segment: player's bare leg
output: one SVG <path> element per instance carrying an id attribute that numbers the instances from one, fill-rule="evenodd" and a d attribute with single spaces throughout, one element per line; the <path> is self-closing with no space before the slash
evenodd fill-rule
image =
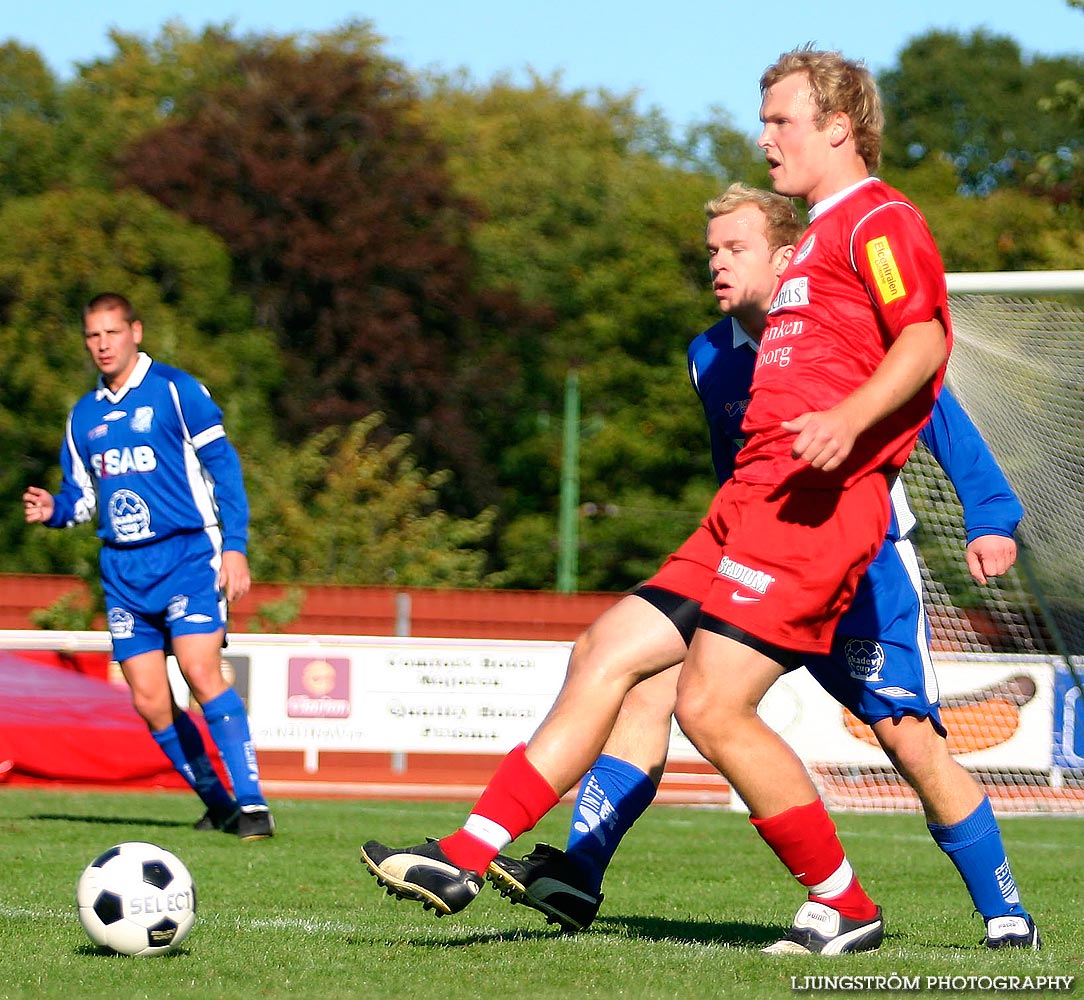
<path id="1" fill-rule="evenodd" d="M 526 758 L 560 796 L 579 781 L 610 738 L 626 695 L 636 683 L 680 662 L 686 654 L 685 642 L 671 621 L 653 605 L 636 596 L 628 596 L 606 611 L 574 645 L 564 683 L 551 709 L 527 745 Z"/>
<path id="2" fill-rule="evenodd" d="M 683 637 L 668 617 L 646 600 L 630 594 L 604 613 L 575 644 L 564 681 L 555 703 L 528 744 L 517 748 L 504 759 L 461 829 L 439 841 L 398 850 L 369 840 L 361 850 L 362 861 L 389 893 L 421 902 L 439 915 L 457 911 L 468 905 L 482 885 L 482 875 L 502 848 L 529 829 L 577 783 L 597 759 L 614 726 L 627 692 L 639 681 L 681 661 L 687 651 Z"/>
<path id="3" fill-rule="evenodd" d="M 196 700 L 202 705 L 221 695 L 229 686 L 222 673 L 222 652 L 225 630 L 221 629 L 213 633 L 176 635 L 172 640 L 173 651 L 179 668 Z"/>
<path id="4" fill-rule="evenodd" d="M 758 717 L 757 706 L 770 687 L 784 672 L 784 668 L 764 654 L 737 641 L 702 628 L 695 634 L 679 678 L 676 714 L 680 726 L 699 751 L 719 769 L 750 808 L 752 825 L 809 894 L 786 937 L 765 950 L 771 953 L 836 953 L 876 949 L 884 936 L 881 911 L 866 894 L 854 874 L 831 821 L 804 766 L 785 741 Z"/>
<path id="5" fill-rule="evenodd" d="M 240 811 L 237 821 L 237 833 L 242 840 L 265 840 L 274 835 L 274 822 L 260 787 L 257 762 L 246 711 L 241 698 L 226 681 L 221 670 L 224 628 L 211 633 L 192 633 L 173 636 L 172 643 L 179 667 L 195 698 L 201 706 L 210 731 L 230 778 Z"/>
<path id="6" fill-rule="evenodd" d="M 883 719 L 873 725 L 873 731 L 894 765 L 919 796 L 932 837 L 957 867 L 977 910 L 986 922 L 985 944 L 992 948 L 1012 947 L 1041 948 L 1041 938 L 1033 920 L 1022 904 L 1001 838 L 1000 831 L 987 798 L 975 777 L 949 754 L 946 741 L 935 729 L 930 720 L 906 716 L 899 719 Z"/>
<path id="7" fill-rule="evenodd" d="M 638 683 L 628 691 L 623 701 L 614 727 L 602 750 L 603 754 L 623 760 L 643 771 L 657 788 L 660 783 L 665 767 L 669 747 L 672 719 L 676 701 L 678 678 L 681 668 L 680 663 Z"/>
<path id="8" fill-rule="evenodd" d="M 173 723 L 174 713 L 174 702 L 168 681 L 165 654 L 160 650 L 152 650 L 121 661 L 120 668 L 129 688 L 133 707 L 153 732 L 165 729 Z"/>
<path id="9" fill-rule="evenodd" d="M 703 755 L 720 770 L 745 801 L 754 816 L 771 816 L 797 805 L 809 804 L 819 796 L 800 760 L 782 738 L 761 719 L 756 708 L 773 683 L 785 673 L 784 668 L 759 651 L 730 638 L 700 628 L 695 635 L 681 672 L 677 688 L 676 717 L 683 731 Z"/>
<path id="10" fill-rule="evenodd" d="M 238 805 L 220 780 L 207 754 L 202 735 L 187 714 L 176 705 L 169 683 L 165 655 L 162 650 L 151 650 L 121 661 L 121 669 L 130 690 L 133 707 L 146 723 L 155 741 L 174 767 L 203 801 L 206 811 L 196 824 L 196 829 L 235 832 L 238 819 Z"/>
<path id="11" fill-rule="evenodd" d="M 937 733 L 929 719 L 919 719 L 913 716 L 905 716 L 899 719 L 883 719 L 873 725 L 874 734 L 898 771 L 915 791 L 921 801 L 927 822 L 945 825 L 957 823 L 971 814 L 984 798 L 984 793 L 975 778 L 950 755 L 944 738 Z"/>

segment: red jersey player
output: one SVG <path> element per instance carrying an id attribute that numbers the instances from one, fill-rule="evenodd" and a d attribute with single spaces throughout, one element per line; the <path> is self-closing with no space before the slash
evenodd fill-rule
<path id="1" fill-rule="evenodd" d="M 907 457 L 943 377 L 951 339 L 943 275 L 933 241 L 914 207 L 869 175 L 878 158 L 882 119 L 876 86 L 866 68 L 835 54 L 802 50 L 784 55 L 762 78 L 763 146 L 777 192 L 806 199 L 817 218 L 783 276 L 766 331 L 746 418 L 748 438 L 732 479 L 721 488 L 703 524 L 648 583 L 607 611 L 575 645 L 562 691 L 531 741 L 505 758 L 461 829 L 441 840 L 399 850 L 371 840 L 362 848 L 362 861 L 389 891 L 447 914 L 471 902 L 494 855 L 533 825 L 578 781 L 602 749 L 626 693 L 636 682 L 684 659 L 675 715 L 696 748 L 725 775 L 750 808 L 757 831 L 810 893 L 782 947 L 816 938 L 815 950 L 828 954 L 877 948 L 883 936 L 881 914 L 854 877 L 829 818 L 801 762 L 779 736 L 758 718 L 756 707 L 773 682 L 810 652 L 825 652 L 862 571 L 881 545 L 888 521 L 888 481 Z M 851 210 L 857 196 L 873 216 L 867 223 Z M 688 648 L 682 631 L 696 623 Z"/>

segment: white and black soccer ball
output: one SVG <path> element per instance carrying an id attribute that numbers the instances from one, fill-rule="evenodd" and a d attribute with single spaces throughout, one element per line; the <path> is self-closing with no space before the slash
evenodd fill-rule
<path id="1" fill-rule="evenodd" d="M 192 929 L 196 915 L 196 890 L 188 869 L 174 854 L 153 844 L 142 842 L 125 842 L 106 850 L 86 867 L 78 882 L 76 895 L 80 922 L 94 943 L 125 955 L 148 956 L 165 953 L 180 944 Z"/>

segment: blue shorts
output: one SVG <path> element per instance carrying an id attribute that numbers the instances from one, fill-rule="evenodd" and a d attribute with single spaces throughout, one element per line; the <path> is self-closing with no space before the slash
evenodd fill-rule
<path id="1" fill-rule="evenodd" d="M 903 540 L 895 542 L 886 541 L 860 582 L 852 606 L 838 623 L 830 653 L 805 657 L 805 666 L 822 687 L 860 720 L 870 725 L 883 719 L 910 715 L 929 719 L 941 735 L 945 735 L 938 708 L 939 693 L 930 650 L 928 623 L 922 602 L 921 573 L 912 542 Z"/>
<path id="2" fill-rule="evenodd" d="M 103 546 L 100 555 L 101 578 L 104 592 L 108 626 L 112 639 L 114 656 L 119 662 L 152 650 L 169 650 L 171 637 L 178 635 L 215 633 L 226 626 L 226 601 L 216 585 L 221 564 L 220 533 L 216 530 L 177 535 L 146 545 L 130 548 Z"/>

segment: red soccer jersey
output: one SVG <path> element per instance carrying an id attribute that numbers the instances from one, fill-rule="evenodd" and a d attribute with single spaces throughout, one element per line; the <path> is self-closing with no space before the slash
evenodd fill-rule
<path id="1" fill-rule="evenodd" d="M 780 423 L 806 412 L 829 409 L 869 379 L 896 338 L 907 325 L 937 319 L 945 329 L 950 348 L 952 337 L 942 259 L 922 215 L 902 194 L 872 177 L 817 213 L 779 282 L 761 344 L 743 427 L 748 441 L 737 457 L 735 479 L 770 485 L 793 481 L 808 487 L 848 484 L 875 469 L 893 471 L 901 468 L 930 412 L 944 375 L 944 367 L 912 400 L 859 436 L 849 458 L 834 473 L 819 472 L 790 454 L 795 434 L 781 430 Z"/>

